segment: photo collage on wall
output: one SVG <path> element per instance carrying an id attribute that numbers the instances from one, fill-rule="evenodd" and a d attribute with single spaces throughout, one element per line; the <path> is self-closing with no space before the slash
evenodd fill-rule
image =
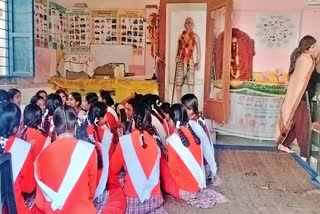
<path id="1" fill-rule="evenodd" d="M 106 44 L 111 45 L 118 44 L 118 25 L 117 10 L 93 10 L 91 11 L 92 35 L 92 43 L 95 44 Z"/>
<path id="2" fill-rule="evenodd" d="M 133 53 L 136 55 L 142 55 L 145 43 L 145 30 L 146 26 L 145 11 L 143 10 L 119 10 L 119 15 L 118 13 L 120 25 L 120 44 L 123 45 L 132 45 L 133 47 Z"/>
<path id="3" fill-rule="evenodd" d="M 54 2 L 49 1 L 49 48 L 58 49 L 63 49 L 66 47 L 68 38 L 67 29 L 67 27 L 66 8 Z"/>
<path id="4" fill-rule="evenodd" d="M 299 35 L 299 31 L 300 15 L 298 12 L 282 12 L 276 13 L 260 12 L 262 13 L 257 13 L 256 17 L 255 30 L 255 42 L 256 40 L 255 47 L 258 49 L 277 49 L 288 48 L 288 49 L 296 47 L 298 41 Z"/>
<path id="5" fill-rule="evenodd" d="M 72 9 L 68 9 L 67 13 L 68 21 L 68 47 L 70 51 L 81 51 L 85 52 L 89 51 L 90 43 L 90 31 L 90 13 L 89 9 L 85 8 L 70 8 Z"/>
<path id="6" fill-rule="evenodd" d="M 35 16 L 34 20 L 35 24 L 34 30 L 35 38 L 35 45 L 41 47 L 48 47 L 48 1 L 46 0 L 35 0 L 34 5 L 34 10 Z"/>

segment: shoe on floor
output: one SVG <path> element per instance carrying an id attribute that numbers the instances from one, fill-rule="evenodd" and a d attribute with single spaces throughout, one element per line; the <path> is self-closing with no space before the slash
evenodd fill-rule
<path id="1" fill-rule="evenodd" d="M 289 148 L 284 146 L 281 144 L 278 145 L 278 150 L 281 151 L 288 153 L 294 153 L 294 151 L 290 149 Z"/>

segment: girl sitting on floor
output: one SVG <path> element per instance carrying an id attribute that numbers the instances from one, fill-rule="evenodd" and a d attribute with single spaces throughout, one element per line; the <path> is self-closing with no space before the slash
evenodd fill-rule
<path id="1" fill-rule="evenodd" d="M 205 176 L 203 166 L 203 157 L 200 139 L 196 135 L 193 130 L 188 124 L 188 118 L 186 110 L 182 104 L 173 104 L 169 113 L 171 121 L 174 125 L 176 132 L 167 138 L 167 157 L 161 158 L 161 176 L 162 186 L 165 192 L 175 197 L 183 200 L 189 204 L 199 208 L 208 208 L 212 207 L 217 203 L 222 203 L 228 201 L 225 197 L 211 189 L 204 189 L 206 186 Z"/>
<path id="2" fill-rule="evenodd" d="M 111 155 L 110 147 L 112 147 L 112 134 L 108 128 L 105 124 L 104 116 L 106 112 L 106 105 L 101 102 L 94 102 L 90 107 L 88 114 L 88 119 L 89 125 L 81 124 L 77 132 L 80 139 L 84 139 L 95 145 L 98 159 L 97 170 L 97 184 L 96 191 L 94 197 L 94 203 L 98 213 L 123 213 L 125 210 L 125 196 L 121 187 L 120 186 L 119 178 L 115 176 L 113 177 L 109 175 L 109 163 Z M 109 185 L 107 188 L 107 183 L 110 179 L 117 180 L 117 185 L 113 186 Z"/>
<path id="3" fill-rule="evenodd" d="M 51 93 L 53 94 L 49 94 L 46 101 L 46 109 L 44 115 L 43 114 L 44 120 L 42 126 L 42 127 L 48 135 L 47 141 L 52 142 L 54 141 L 56 137 L 56 133 L 54 131 L 53 115 L 54 111 L 58 108 L 62 108 L 62 101 L 61 97 L 57 94 Z"/>
<path id="4" fill-rule="evenodd" d="M 76 92 L 71 92 L 73 93 L 70 93 L 68 98 L 67 105 L 71 106 L 72 107 L 73 107 L 76 112 L 78 116 L 78 118 L 83 118 L 86 113 L 81 107 L 82 103 L 82 99 L 80 93 Z"/>
<path id="5" fill-rule="evenodd" d="M 21 116 L 21 111 L 17 105 L 7 101 L 3 101 L 5 102 L 0 102 L 0 142 L 1 148 L 6 154 L 7 152 L 11 153 L 12 173 L 13 185 L 16 205 L 17 207 L 17 213 L 22 214 L 27 214 L 31 212 L 25 205 L 25 200 L 22 193 L 32 193 L 35 189 L 34 170 L 31 151 L 31 144 L 26 142 L 23 140 L 15 137 L 15 135 L 18 130 L 20 122 Z M 7 213 L 4 211 L 0 213 Z"/>
<path id="6" fill-rule="evenodd" d="M 14 103 L 19 107 L 20 107 L 21 103 L 21 91 L 15 88 L 12 88 L 8 90 L 8 93 L 10 97 L 10 101 Z"/>
<path id="7" fill-rule="evenodd" d="M 126 213 L 137 213 L 141 214 L 150 213 L 166 213 L 163 208 L 163 199 L 160 187 L 159 177 L 160 175 L 160 157 L 161 153 L 156 141 L 151 134 L 147 131 L 151 124 L 151 116 L 149 108 L 143 104 L 136 104 L 134 107 L 133 121 L 134 119 L 134 129 L 132 133 L 121 137 L 111 161 L 111 174 L 118 174 L 124 166 L 126 173 L 124 188 L 127 200 L 127 206 Z"/>
<path id="8" fill-rule="evenodd" d="M 42 114 L 44 114 L 46 107 L 46 102 L 44 98 L 42 96 L 38 95 L 34 95 L 30 100 L 31 105 L 32 104 L 35 104 L 41 108 L 42 112 Z"/>
<path id="9" fill-rule="evenodd" d="M 160 99 L 159 101 L 159 96 L 150 94 L 148 94 L 144 96 L 141 102 L 146 104 L 151 110 L 151 115 L 152 117 L 151 122 L 152 120 L 152 125 L 163 143 L 165 143 L 166 138 L 169 136 L 169 127 L 166 120 L 165 119 L 165 115 L 162 113 L 160 108 L 161 104 Z"/>
<path id="10" fill-rule="evenodd" d="M 106 104 L 107 108 L 107 111 L 105 115 L 105 119 L 106 123 L 113 135 L 113 144 L 117 144 L 119 140 L 118 129 L 119 118 L 117 113 L 115 109 L 114 108 L 114 102 L 111 96 L 109 91 L 104 90 L 100 90 L 99 97 L 99 101 L 100 101 Z"/>
<path id="11" fill-rule="evenodd" d="M 31 152 L 33 157 L 33 162 L 34 162 L 41 151 L 47 146 L 48 146 L 48 143 L 46 144 L 47 133 L 41 128 L 42 114 L 40 107 L 35 104 L 29 104 L 25 107 L 23 117 L 23 123 L 24 127 L 22 131 L 21 138 L 26 141 L 33 145 L 32 146 Z"/>
<path id="12" fill-rule="evenodd" d="M 55 110 L 53 116 L 54 130 L 57 134 L 57 139 L 40 153 L 35 163 L 35 178 L 37 183 L 36 202 L 36 206 L 40 213 L 81 213 L 92 214 L 96 213 L 96 208 L 94 207 L 93 200 L 96 191 L 97 173 L 97 154 L 95 151 L 95 146 L 87 142 L 75 139 L 75 127 L 77 120 L 77 115 L 72 107 L 67 106 L 64 108 L 59 108 Z"/>
<path id="13" fill-rule="evenodd" d="M 200 114 L 198 110 L 198 101 L 197 97 L 193 94 L 185 94 L 181 99 L 181 103 L 186 107 L 190 125 L 200 139 L 203 152 L 204 160 L 204 164 L 206 175 L 206 179 L 208 184 L 212 184 L 215 186 L 220 185 L 221 179 L 217 175 L 217 167 L 214 154 L 214 149 L 213 144 L 216 142 L 213 142 L 208 128 L 205 123 L 204 118 Z"/>

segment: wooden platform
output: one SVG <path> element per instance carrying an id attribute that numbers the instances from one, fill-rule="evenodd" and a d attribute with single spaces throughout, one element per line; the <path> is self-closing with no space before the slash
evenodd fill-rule
<path id="1" fill-rule="evenodd" d="M 72 80 L 64 78 L 54 77 L 49 78 L 49 82 L 54 90 L 60 89 L 64 89 L 67 93 L 74 92 L 78 92 L 82 94 L 85 94 L 89 92 L 98 92 L 102 89 L 105 90 L 114 91 L 113 98 L 116 102 L 120 102 L 126 98 L 134 93 L 134 92 L 144 94 L 150 93 L 155 94 L 159 94 L 157 81 L 151 80 L 142 80 L 120 79 L 80 79 Z"/>

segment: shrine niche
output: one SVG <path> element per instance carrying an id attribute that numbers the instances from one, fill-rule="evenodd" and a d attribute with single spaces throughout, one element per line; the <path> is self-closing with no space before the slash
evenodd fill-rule
<path id="1" fill-rule="evenodd" d="M 198 97 L 200 105 L 203 104 L 203 113 L 204 117 L 214 120 L 219 123 L 224 123 L 228 122 L 229 116 L 229 97 L 230 81 L 231 37 L 231 20 L 233 4 L 233 0 L 214 0 L 216 1 L 206 0 L 201 1 L 195 0 L 188 1 L 178 0 L 160 0 L 160 6 L 159 45 L 160 53 L 159 57 L 165 60 L 159 66 L 160 97 L 169 101 L 175 100 L 172 95 L 175 81 L 174 72 L 176 66 L 177 40 L 178 36 L 174 36 L 170 39 L 166 37 L 174 32 L 183 32 L 177 27 L 172 27 L 171 24 L 176 23 L 186 23 L 186 17 L 191 17 L 194 19 L 195 27 L 194 31 L 199 37 L 204 36 L 204 38 L 200 38 L 201 52 L 204 51 L 201 55 L 200 71 L 195 72 L 195 85 L 200 87 L 193 90 Z M 216 50 L 215 42 L 220 33 L 223 32 L 226 39 L 223 43 L 223 49 L 227 51 L 221 52 L 222 66 L 224 73 L 218 78 L 215 67 L 215 55 L 214 50 Z M 195 6 L 185 7 L 187 4 L 191 5 L 193 4 L 204 5 L 200 12 L 204 11 L 204 17 L 198 20 L 194 14 L 188 11 L 195 11 Z M 171 14 L 169 9 L 171 4 L 180 4 L 177 10 L 178 12 L 180 8 L 182 14 L 176 15 L 173 22 Z M 201 28 L 199 29 L 202 25 L 204 29 L 204 34 Z M 218 85 L 220 87 L 214 87 Z M 181 24 L 180 27 L 184 26 Z"/>
<path id="2" fill-rule="evenodd" d="M 232 29 L 231 51 L 230 74 L 230 80 L 251 81 L 252 79 L 252 74 L 253 58 L 255 54 L 254 40 L 250 38 L 248 34 L 236 28 Z M 216 41 L 215 68 L 217 79 L 221 79 L 223 67 L 223 53 L 221 53 L 223 50 L 224 39 L 224 35 L 222 32 L 218 37 Z"/>

